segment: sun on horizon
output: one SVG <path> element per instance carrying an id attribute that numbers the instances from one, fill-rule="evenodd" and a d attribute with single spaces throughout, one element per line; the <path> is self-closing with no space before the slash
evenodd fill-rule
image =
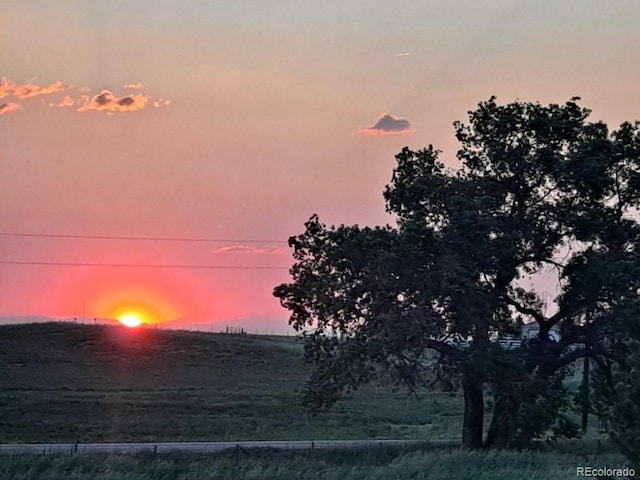
<path id="1" fill-rule="evenodd" d="M 128 314 L 121 315 L 118 319 L 121 324 L 129 328 L 135 328 L 140 326 L 143 322 L 141 318 L 138 314 L 134 313 L 126 313 Z"/>

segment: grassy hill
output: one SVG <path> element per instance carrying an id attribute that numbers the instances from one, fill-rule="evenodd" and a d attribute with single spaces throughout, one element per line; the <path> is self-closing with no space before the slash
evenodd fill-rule
<path id="1" fill-rule="evenodd" d="M 30 442 L 293 439 L 396 438 L 451 439 L 460 435 L 462 402 L 456 394 L 425 392 L 416 398 L 384 388 L 367 388 L 338 403 L 331 412 L 311 416 L 297 401 L 308 374 L 302 365 L 302 344 L 295 338 L 200 333 L 54 323 L 22 325 L 0 326 L 0 442 Z M 455 449 L 408 449 L 376 448 L 360 452 L 314 451 L 298 452 L 252 451 L 202 455 L 0 456 L 0 478 L 49 480 L 63 478 L 82 480 L 151 479 L 332 479 L 351 480 L 400 478 L 479 479 L 561 479 L 576 475 L 576 466 L 614 466 L 626 464 L 618 453 L 600 449 L 600 442 L 581 441 L 557 445 L 553 451 L 519 452 L 467 452 Z"/>
<path id="2" fill-rule="evenodd" d="M 163 440 L 232 440 L 380 438 L 404 438 L 451 439 L 459 436 L 462 408 L 461 399 L 455 395 L 436 393 L 415 397 L 385 389 L 368 388 L 339 403 L 330 413 L 312 415 L 299 405 L 299 393 L 304 386 L 308 373 L 303 366 L 303 347 L 297 338 L 167 331 L 144 328 L 133 330 L 115 326 L 93 326 L 64 323 L 0 325 L 0 442 L 146 441 Z"/>

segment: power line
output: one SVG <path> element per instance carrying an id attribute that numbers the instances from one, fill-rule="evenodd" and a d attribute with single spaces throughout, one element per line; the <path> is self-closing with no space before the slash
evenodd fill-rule
<path id="1" fill-rule="evenodd" d="M 11 265 L 69 266 L 74 267 L 97 267 L 120 268 L 163 268 L 186 269 L 207 269 L 230 270 L 288 270 L 290 267 L 278 266 L 238 266 L 216 265 L 196 265 L 164 264 L 120 264 L 98 263 L 70 262 L 27 261 L 20 261 L 0 260 L 0 264 Z"/>
<path id="2" fill-rule="evenodd" d="M 179 237 L 145 237 L 123 236 L 89 235 L 53 234 L 30 233 L 0 232 L 0 236 L 26 237 L 41 238 L 55 238 L 78 239 L 103 240 L 119 240 L 142 241 L 188 242 L 226 243 L 251 243 L 255 244 L 274 243 L 287 243 L 287 241 L 283 240 L 234 239 L 195 238 Z"/>

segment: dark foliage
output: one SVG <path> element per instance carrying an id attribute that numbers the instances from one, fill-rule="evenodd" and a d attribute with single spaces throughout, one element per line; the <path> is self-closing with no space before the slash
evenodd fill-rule
<path id="1" fill-rule="evenodd" d="M 612 439 L 615 443 L 636 468 L 640 468 L 640 342 L 636 339 L 630 339 L 625 342 L 623 347 L 619 346 L 616 353 L 617 359 L 616 363 L 609 363 L 599 366 L 594 375 L 595 397 L 594 401 L 595 411 L 601 418 Z"/>
<path id="2" fill-rule="evenodd" d="M 405 147 L 398 155 L 391 183 L 384 191 L 388 211 L 397 217 L 397 227 L 362 228 L 357 226 L 326 227 L 315 215 L 305 225 L 307 231 L 289 240 L 294 250 L 293 282 L 278 286 L 274 293 L 291 312 L 290 323 L 299 331 L 307 331 L 306 359 L 314 368 L 305 399 L 310 406 L 329 407 L 343 392 L 387 374 L 410 389 L 423 382 L 458 381 L 465 394 L 463 444 L 479 448 L 483 442 L 484 395 L 487 388 L 495 398 L 495 409 L 485 445 L 491 447 L 523 447 L 535 438 L 577 433 L 564 414 L 571 402 L 562 385 L 564 370 L 586 354 L 599 362 L 606 362 L 617 342 L 634 322 L 640 278 L 637 252 L 639 227 L 634 215 L 640 200 L 640 125 L 626 123 L 611 134 L 605 124 L 588 122 L 590 111 L 579 106 L 577 97 L 561 105 L 517 102 L 499 106 L 492 97 L 469 114 L 469 123 L 455 122 L 455 131 L 461 147 L 457 155 L 462 164 L 459 170 L 448 169 L 439 159 L 440 152 L 431 146 L 415 152 Z M 539 337 L 510 352 L 501 350 L 494 341 L 499 336 L 518 334 L 524 323 L 538 325 Z M 545 300 L 526 278 L 540 274 L 556 276 L 557 297 Z M 552 330 L 560 332 L 560 340 L 550 337 Z"/>

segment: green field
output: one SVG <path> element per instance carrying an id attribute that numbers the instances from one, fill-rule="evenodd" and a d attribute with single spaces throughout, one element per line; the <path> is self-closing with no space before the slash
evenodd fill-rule
<path id="1" fill-rule="evenodd" d="M 241 440 L 414 438 L 428 440 L 447 440 L 460 438 L 462 405 L 460 394 L 425 391 L 414 397 L 382 387 L 368 387 L 340 401 L 331 412 L 312 415 L 298 402 L 308 374 L 302 364 L 303 350 L 300 341 L 293 337 L 278 337 L 200 333 L 54 323 L 0 327 L 0 443 L 131 441 Z M 530 452 L 467 452 L 450 448 L 377 448 L 356 452 L 311 451 L 307 452 L 245 451 L 207 455 L 182 455 L 0 456 L 0 479 L 138 479 L 326 479 L 562 479 L 576 477 L 576 466 L 624 466 L 624 460 L 604 442 L 583 440 Z"/>
<path id="2" fill-rule="evenodd" d="M 150 455 L 128 456 L 124 455 L 94 456 L 30 456 L 0 457 L 0 478 L 16 480 L 83 480 L 87 479 L 96 480 L 250 480 L 302 480 L 306 479 L 347 480 L 435 479 L 444 480 L 563 480 L 576 477 L 576 466 L 615 467 L 625 464 L 617 454 L 575 448 L 567 452 L 472 452 L 449 449 L 430 450 L 385 448 L 355 452 L 323 451 L 295 452 L 260 451 L 207 455 Z"/>
<path id="3" fill-rule="evenodd" d="M 386 388 L 367 388 L 340 402 L 331 412 L 313 415 L 299 404 L 299 395 L 309 373 L 302 366 L 303 347 L 297 338 L 165 331 L 150 329 L 129 329 L 112 326 L 92 326 L 58 323 L 0 326 L 0 443 L 194 440 L 285 440 L 391 438 L 455 439 L 460 436 L 462 404 L 459 395 L 429 392 L 410 397 L 403 392 L 392 393 Z"/>

